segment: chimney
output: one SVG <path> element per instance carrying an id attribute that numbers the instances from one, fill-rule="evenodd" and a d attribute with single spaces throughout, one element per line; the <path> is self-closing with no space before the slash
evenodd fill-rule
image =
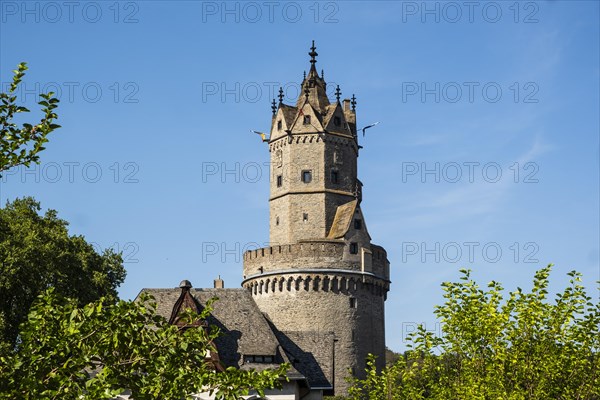
<path id="1" fill-rule="evenodd" d="M 350 111 L 350 99 L 344 99 L 343 102 L 343 111 Z"/>
<path id="2" fill-rule="evenodd" d="M 224 288 L 224 282 L 219 275 L 218 279 L 215 279 L 214 282 L 214 288 L 217 289 L 217 288 L 220 289 Z"/>

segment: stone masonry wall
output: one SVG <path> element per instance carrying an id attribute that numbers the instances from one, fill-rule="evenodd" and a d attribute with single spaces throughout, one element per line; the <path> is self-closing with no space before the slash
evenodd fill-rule
<path id="1" fill-rule="evenodd" d="M 332 135 L 326 136 L 318 134 L 295 135 L 291 139 L 284 137 L 270 144 L 271 160 L 270 201 L 270 244 L 294 243 L 301 239 L 326 238 L 338 206 L 353 200 L 356 187 L 356 162 L 357 150 L 355 142 L 352 138 Z M 311 171 L 311 181 L 305 183 L 302 179 L 302 171 Z M 334 179 L 332 171 L 337 172 L 337 183 Z"/>
<path id="2" fill-rule="evenodd" d="M 250 290 L 258 306 L 280 331 L 301 331 L 334 332 L 336 340 L 335 347 L 335 385 L 337 394 L 344 394 L 347 389 L 346 377 L 348 369 L 352 369 L 358 377 L 364 377 L 365 359 L 368 353 L 377 354 L 383 363 L 385 354 L 384 297 L 386 290 L 379 280 L 364 283 L 360 276 L 332 276 L 314 274 L 307 276 L 298 275 L 291 280 L 278 280 L 256 278 L 245 282 L 244 286 Z M 322 344 L 314 343 L 313 351 L 318 352 Z M 335 278 L 337 284 L 332 283 Z"/>

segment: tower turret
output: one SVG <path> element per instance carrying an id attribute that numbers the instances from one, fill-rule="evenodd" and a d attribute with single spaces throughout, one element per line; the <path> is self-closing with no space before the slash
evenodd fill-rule
<path id="1" fill-rule="evenodd" d="M 357 177 L 357 160 L 360 147 L 357 140 L 355 98 L 340 101 L 341 89 L 336 87 L 336 99 L 332 102 L 328 99 L 323 73 L 320 77 L 315 66 L 317 54 L 314 40 L 310 52 L 310 70 L 305 76 L 295 105 L 284 104 L 282 95 L 273 114 L 269 147 L 271 156 L 270 207 L 270 247 L 246 252 L 244 256 L 244 287 L 250 290 L 257 304 L 279 330 L 292 336 L 317 331 L 333 337 L 332 352 L 327 355 L 316 341 L 313 354 L 335 394 L 345 394 L 347 384 L 344 379 L 350 367 L 359 377 L 364 370 L 367 353 L 376 354 L 383 366 L 385 355 L 384 303 L 389 286 L 389 264 L 384 248 L 372 244 L 361 208 L 362 184 Z"/>
<path id="2" fill-rule="evenodd" d="M 270 146 L 272 171 L 270 197 L 270 244 L 294 243 L 301 240 L 329 237 L 338 207 L 357 198 L 357 189 L 360 185 L 357 179 L 357 160 L 359 148 L 356 135 L 356 119 L 354 110 L 344 109 L 339 99 L 331 104 L 326 93 L 326 83 L 318 74 L 315 66 L 317 53 L 314 44 L 311 50 L 311 66 L 308 74 L 301 84 L 302 89 L 294 107 L 280 102 L 271 127 Z"/>

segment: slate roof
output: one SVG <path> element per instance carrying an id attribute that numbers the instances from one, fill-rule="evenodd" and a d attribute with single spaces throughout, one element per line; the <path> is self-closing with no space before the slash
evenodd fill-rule
<path id="1" fill-rule="evenodd" d="M 215 341 L 220 360 L 225 367 L 233 366 L 244 370 L 253 369 L 260 371 L 269 368 L 276 368 L 282 363 L 286 362 L 293 366 L 287 372 L 288 378 L 293 380 L 305 378 L 293 365 L 286 352 L 282 349 L 278 340 L 267 321 L 254 301 L 250 293 L 245 289 L 195 289 L 191 288 L 190 293 L 197 303 L 197 310 L 202 310 L 209 299 L 215 298 L 219 299 L 212 304 L 213 310 L 206 322 L 209 326 L 216 325 L 222 333 Z M 180 287 L 170 289 L 142 289 L 140 293 L 146 293 L 152 295 L 157 303 L 157 313 L 168 320 L 172 319 L 172 314 L 182 293 Z M 243 355 L 251 355 L 274 356 L 273 363 L 244 363 Z"/>
<path id="2" fill-rule="evenodd" d="M 311 388 L 332 388 L 332 365 L 333 349 L 335 334 L 332 332 L 325 332 L 311 331 L 307 332 L 281 331 L 275 330 L 278 339 L 288 356 L 293 367 L 306 378 Z"/>
<path id="3" fill-rule="evenodd" d="M 242 355 L 268 355 L 277 356 L 279 343 L 247 289 L 239 289 L 191 289 L 190 292 L 197 301 L 202 309 L 208 300 L 215 297 L 219 299 L 213 303 L 213 310 L 206 322 L 210 325 L 215 325 L 220 329 L 222 334 L 215 342 L 221 360 L 225 366 L 234 366 L 241 367 L 243 363 Z M 157 313 L 169 320 L 175 304 L 181 293 L 181 288 L 171 289 L 144 289 L 140 292 L 151 294 L 157 302 Z"/>
<path id="4" fill-rule="evenodd" d="M 293 123 L 297 113 L 298 113 L 298 109 L 295 107 L 287 105 L 282 103 L 279 107 L 282 109 L 283 115 L 285 119 L 286 123 L 286 124 L 290 128 Z"/>
<path id="5" fill-rule="evenodd" d="M 354 216 L 355 210 L 359 200 L 354 200 L 339 206 L 338 205 L 334 219 L 328 235 L 328 239 L 335 239 L 344 237 L 350 228 L 350 224 Z"/>
<path id="6" fill-rule="evenodd" d="M 303 81 L 301 87 L 302 89 L 297 100 L 296 105 L 297 108 L 301 108 L 305 103 L 305 90 L 307 86 L 309 89 L 309 93 L 308 102 L 317 110 L 321 113 L 324 113 L 330 104 L 326 91 L 326 83 L 318 74 L 313 63 L 307 77 Z"/>

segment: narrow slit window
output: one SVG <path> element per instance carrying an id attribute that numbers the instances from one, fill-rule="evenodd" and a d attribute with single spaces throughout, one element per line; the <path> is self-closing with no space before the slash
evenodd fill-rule
<path id="1" fill-rule="evenodd" d="M 355 298 L 351 298 L 349 299 L 350 303 L 350 308 L 356 308 L 357 306 L 357 299 Z"/>
<path id="2" fill-rule="evenodd" d="M 332 170 L 331 173 L 331 182 L 335 184 L 337 184 L 339 181 L 339 172 L 336 170 Z"/>
<path id="3" fill-rule="evenodd" d="M 312 180 L 312 174 L 311 170 L 304 170 L 303 172 L 302 170 L 301 178 L 302 182 L 306 183 L 310 183 Z"/>
<path id="4" fill-rule="evenodd" d="M 358 219 L 354 219 L 354 228 L 358 230 L 362 229 L 362 220 Z"/>
<path id="5" fill-rule="evenodd" d="M 354 242 L 351 243 L 349 248 L 350 254 L 357 254 L 358 252 L 358 244 Z"/>
<path id="6" fill-rule="evenodd" d="M 308 213 L 303 213 L 303 220 L 304 222 L 308 221 Z"/>
<path id="7" fill-rule="evenodd" d="M 303 120 L 303 124 L 306 125 L 310 125 L 311 123 L 311 116 L 309 115 L 304 115 Z"/>
<path id="8" fill-rule="evenodd" d="M 335 116 L 334 119 L 334 125 L 339 127 L 340 125 L 341 127 L 341 118 L 339 116 Z"/>
<path id="9" fill-rule="evenodd" d="M 282 128 L 282 121 L 280 120 L 278 120 L 277 127 L 278 130 L 281 130 Z"/>
<path id="10" fill-rule="evenodd" d="M 276 179 L 277 181 L 277 187 L 281 187 L 282 185 L 282 175 L 278 175 Z"/>

